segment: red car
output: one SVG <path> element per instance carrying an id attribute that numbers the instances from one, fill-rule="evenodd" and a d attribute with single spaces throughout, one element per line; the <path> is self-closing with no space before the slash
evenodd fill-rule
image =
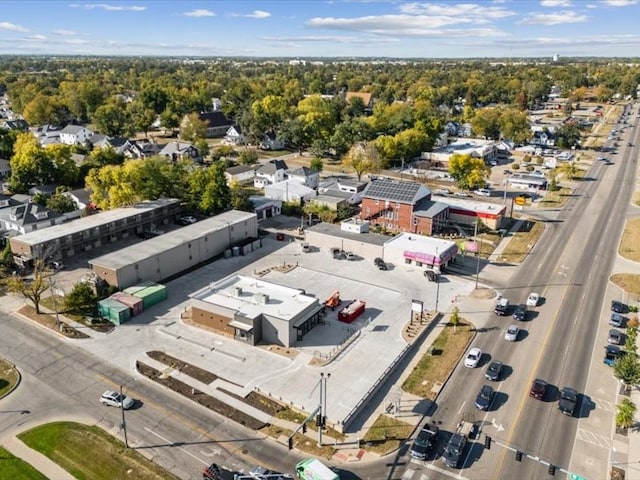
<path id="1" fill-rule="evenodd" d="M 539 400 L 544 400 L 548 384 L 544 381 L 540 379 L 534 379 L 529 395 L 530 396 L 535 398 Z"/>

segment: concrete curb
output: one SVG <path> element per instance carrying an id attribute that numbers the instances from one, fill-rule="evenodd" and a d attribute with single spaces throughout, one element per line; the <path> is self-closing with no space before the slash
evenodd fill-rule
<path id="1" fill-rule="evenodd" d="M 15 365 L 11 362 L 10 362 L 3 358 L 3 361 L 10 365 L 17 374 L 17 380 L 15 384 L 7 391 L 1 396 L 0 395 L 0 400 L 1 400 L 6 397 L 10 394 L 17 389 L 17 387 L 21 384 L 22 378 L 22 376 L 20 372 Z"/>

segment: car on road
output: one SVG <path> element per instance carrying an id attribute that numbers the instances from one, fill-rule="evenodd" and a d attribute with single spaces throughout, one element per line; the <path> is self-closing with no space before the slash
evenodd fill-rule
<path id="1" fill-rule="evenodd" d="M 497 360 L 493 360 L 489 365 L 485 373 L 485 379 L 492 381 L 498 381 L 501 375 L 503 367 L 503 363 Z"/>
<path id="2" fill-rule="evenodd" d="M 560 392 L 560 397 L 558 406 L 560 411 L 564 414 L 569 416 L 573 416 L 577 405 L 577 392 L 575 389 L 568 387 L 564 387 Z"/>
<path id="3" fill-rule="evenodd" d="M 271 480 L 276 480 L 293 479 L 293 476 L 290 474 L 285 474 L 275 471 L 266 468 L 262 466 L 254 466 L 249 472 L 249 477 L 257 479 L 267 478 Z"/>
<path id="4" fill-rule="evenodd" d="M 468 197 L 472 196 L 468 193 L 464 191 L 458 191 L 454 193 L 454 196 L 461 197 Z"/>
<path id="5" fill-rule="evenodd" d="M 122 395 L 118 392 L 109 390 L 103 393 L 100 398 L 100 402 L 105 406 L 111 406 L 124 409 L 125 410 L 130 409 L 134 404 L 134 400 L 130 397 Z"/>
<path id="6" fill-rule="evenodd" d="M 519 304 L 515 309 L 513 313 L 513 317 L 515 320 L 522 321 L 526 320 L 527 313 L 527 309 L 526 305 L 522 304 Z"/>
<path id="7" fill-rule="evenodd" d="M 410 453 L 411 457 L 421 460 L 426 460 L 430 450 L 432 450 L 436 445 L 439 432 L 439 427 L 435 425 L 427 423 L 420 430 L 410 449 Z"/>
<path id="8" fill-rule="evenodd" d="M 503 316 L 507 315 L 509 307 L 509 301 L 507 298 L 501 297 L 498 301 L 495 307 L 494 312 L 496 315 Z"/>
<path id="9" fill-rule="evenodd" d="M 614 327 L 619 328 L 623 327 L 625 323 L 625 317 L 618 313 L 612 313 L 609 321 L 609 325 Z"/>
<path id="10" fill-rule="evenodd" d="M 482 356 L 482 349 L 475 347 L 470 349 L 466 356 L 464 361 L 464 365 L 469 368 L 473 368 L 477 367 Z"/>
<path id="11" fill-rule="evenodd" d="M 491 196 L 491 192 L 490 190 L 485 188 L 481 188 L 473 191 L 474 194 L 480 196 L 489 197 Z"/>
<path id="12" fill-rule="evenodd" d="M 610 329 L 612 330 L 609 330 L 608 338 L 607 340 L 609 344 L 617 345 L 621 345 L 623 342 L 623 335 L 621 331 L 614 329 Z"/>
<path id="13" fill-rule="evenodd" d="M 546 393 L 548 385 L 544 380 L 539 379 L 535 379 L 532 384 L 530 391 L 529 396 L 535 398 L 539 400 L 544 400 Z"/>
<path id="14" fill-rule="evenodd" d="M 444 464 L 452 468 L 457 468 L 459 464 L 462 453 L 465 447 L 466 443 L 466 439 L 465 435 L 458 433 L 454 433 L 450 438 L 444 450 L 442 458 Z"/>
<path id="15" fill-rule="evenodd" d="M 626 306 L 622 302 L 616 301 L 615 300 L 611 302 L 611 311 L 617 313 L 625 313 L 626 311 Z"/>
<path id="16" fill-rule="evenodd" d="M 388 270 L 387 264 L 386 263 L 382 258 L 378 257 L 377 256 L 374 260 L 374 263 L 377 268 L 384 271 Z"/>
<path id="17" fill-rule="evenodd" d="M 197 223 L 197 219 L 193 216 L 182 216 L 184 217 L 180 217 L 178 222 L 182 225 L 188 225 L 192 224 Z"/>
<path id="18" fill-rule="evenodd" d="M 494 390 L 491 386 L 487 385 L 483 385 L 480 390 L 477 396 L 475 401 L 475 405 L 479 410 L 486 411 L 490 408 L 494 395 Z"/>
<path id="19" fill-rule="evenodd" d="M 537 293 L 533 292 L 529 294 L 529 295 L 526 302 L 526 306 L 535 307 L 538 305 L 540 299 L 540 295 Z"/>
<path id="20" fill-rule="evenodd" d="M 504 338 L 507 341 L 513 342 L 517 341 L 519 334 L 520 329 L 516 326 L 515 325 L 511 325 L 506 329 L 505 333 Z"/>

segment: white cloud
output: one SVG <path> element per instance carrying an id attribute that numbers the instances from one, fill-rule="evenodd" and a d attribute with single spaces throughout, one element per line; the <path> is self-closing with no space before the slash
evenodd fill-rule
<path id="1" fill-rule="evenodd" d="M 638 4 L 638 0 L 603 0 L 603 3 L 608 6 L 617 7 L 621 7 L 633 5 Z"/>
<path id="2" fill-rule="evenodd" d="M 381 38 L 341 36 L 317 35 L 318 36 L 309 35 L 305 36 L 283 37 L 262 37 L 263 40 L 268 41 L 293 44 L 296 42 L 312 43 L 317 42 L 325 42 L 345 44 L 363 44 L 367 45 L 375 43 L 379 44 L 384 43 L 395 43 L 400 41 L 399 39 L 391 38 Z"/>
<path id="3" fill-rule="evenodd" d="M 77 35 L 77 32 L 69 30 L 61 29 L 57 29 L 52 31 L 53 34 L 61 36 L 72 36 Z"/>
<path id="4" fill-rule="evenodd" d="M 6 30 L 16 32 L 28 32 L 29 30 L 19 25 L 10 23 L 8 22 L 0 22 L 0 30 Z"/>
<path id="5" fill-rule="evenodd" d="M 543 7 L 570 7 L 571 5 L 571 1 L 569 0 L 541 0 L 539 4 Z"/>
<path id="6" fill-rule="evenodd" d="M 80 4 L 74 3 L 69 5 L 72 8 L 78 8 L 90 10 L 95 9 L 101 9 L 107 11 L 146 11 L 146 6 L 124 5 L 97 4 L 90 3 L 88 4 Z"/>
<path id="7" fill-rule="evenodd" d="M 535 13 L 531 14 L 522 20 L 520 23 L 533 24 L 554 25 L 574 23 L 581 23 L 586 22 L 588 18 L 587 15 L 579 14 L 573 11 L 558 11 L 560 12 L 548 13 Z"/>
<path id="8" fill-rule="evenodd" d="M 61 42 L 61 43 L 69 45 L 84 45 L 89 44 L 89 41 L 82 39 L 68 39 L 70 40 L 65 40 Z"/>
<path id="9" fill-rule="evenodd" d="M 493 19 L 504 18 L 516 15 L 517 14 L 513 11 L 501 6 L 487 7 L 486 5 L 470 4 L 442 4 L 420 3 L 409 3 L 404 4 L 399 7 L 400 12 L 404 14 L 417 15 L 440 16 L 453 17 L 460 16 L 476 18 L 484 18 Z"/>
<path id="10" fill-rule="evenodd" d="M 255 10 L 251 13 L 246 15 L 247 17 L 252 18 L 262 19 L 263 18 L 267 18 L 271 16 L 271 13 L 265 11 L 259 10 Z"/>
<path id="11" fill-rule="evenodd" d="M 47 37 L 43 35 L 38 34 L 30 36 L 24 38 L 27 40 L 32 41 L 42 41 L 47 40 Z"/>
<path id="12" fill-rule="evenodd" d="M 184 16 L 195 17 L 210 17 L 215 16 L 215 12 L 205 9 L 196 9 L 183 13 Z"/>

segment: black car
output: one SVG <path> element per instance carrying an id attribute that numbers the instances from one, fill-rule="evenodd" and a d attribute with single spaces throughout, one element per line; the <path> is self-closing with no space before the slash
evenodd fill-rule
<path id="1" fill-rule="evenodd" d="M 502 372 L 503 364 L 502 362 L 496 360 L 491 362 L 488 367 L 485 373 L 485 378 L 492 381 L 498 381 Z"/>
<path id="2" fill-rule="evenodd" d="M 436 282 L 438 281 L 438 274 L 433 270 L 427 269 L 429 270 L 425 270 L 423 275 L 429 280 L 427 281 Z"/>
<path id="3" fill-rule="evenodd" d="M 626 311 L 626 307 L 622 302 L 616 301 L 615 300 L 611 302 L 611 311 L 617 313 L 625 313 Z"/>
<path id="4" fill-rule="evenodd" d="M 494 396 L 494 390 L 491 386 L 487 385 L 483 385 L 480 390 L 475 401 L 475 406 L 479 409 L 483 411 L 489 410 L 491 404 Z"/>
<path id="5" fill-rule="evenodd" d="M 569 387 L 565 387 L 560 391 L 559 409 L 562 413 L 566 415 L 573 416 L 577 405 L 577 393 L 575 389 Z"/>
<path id="6" fill-rule="evenodd" d="M 514 319 L 519 321 L 523 321 L 526 319 L 527 311 L 526 305 L 522 304 L 519 304 L 515 309 L 513 313 L 513 317 Z"/>
<path id="7" fill-rule="evenodd" d="M 382 258 L 378 257 L 377 256 L 374 260 L 374 263 L 379 270 L 384 270 L 384 271 L 388 270 L 387 264 L 386 263 Z"/>
<path id="8" fill-rule="evenodd" d="M 538 379 L 534 379 L 529 395 L 530 396 L 535 398 L 539 400 L 544 400 L 547 389 L 548 384 L 544 380 Z"/>
<path id="9" fill-rule="evenodd" d="M 346 252 L 338 248 L 332 248 L 331 251 L 333 258 L 339 260 L 346 259 Z"/>
<path id="10" fill-rule="evenodd" d="M 454 433 L 447 444 L 443 453 L 442 459 L 445 465 L 453 468 L 457 468 L 463 451 L 466 444 L 466 437 L 459 433 Z"/>
<path id="11" fill-rule="evenodd" d="M 410 451 L 411 457 L 421 460 L 425 460 L 427 458 L 429 450 L 433 448 L 437 441 L 437 437 L 440 429 L 435 425 L 429 424 L 425 424 L 414 441 Z"/>

